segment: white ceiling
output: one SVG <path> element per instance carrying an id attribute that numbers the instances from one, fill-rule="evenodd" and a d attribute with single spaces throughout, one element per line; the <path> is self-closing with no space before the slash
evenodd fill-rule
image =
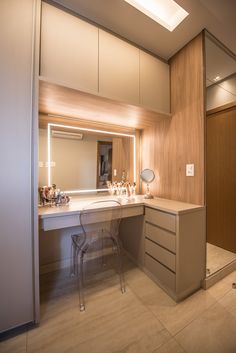
<path id="1" fill-rule="evenodd" d="M 234 53 L 236 53 L 236 22 L 235 18 L 236 10 L 236 0 L 176 0 L 176 2 L 189 12 L 189 16 L 172 32 L 170 32 L 122 0 L 55 0 L 53 1 L 64 6 L 94 22 L 123 37 L 157 55 L 167 60 L 193 38 L 205 28 L 217 38 Z"/>

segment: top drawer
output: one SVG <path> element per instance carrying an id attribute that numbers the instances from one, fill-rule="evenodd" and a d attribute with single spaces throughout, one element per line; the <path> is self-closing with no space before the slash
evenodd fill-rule
<path id="1" fill-rule="evenodd" d="M 176 230 L 176 219 L 175 215 L 170 214 L 146 207 L 145 210 L 145 220 L 149 222 L 162 228 L 167 229 L 173 232 L 177 231 Z"/>

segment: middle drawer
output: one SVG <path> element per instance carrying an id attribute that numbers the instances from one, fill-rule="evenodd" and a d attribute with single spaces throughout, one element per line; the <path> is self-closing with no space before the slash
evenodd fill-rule
<path id="1" fill-rule="evenodd" d="M 176 235 L 173 233 L 167 230 L 162 229 L 147 222 L 145 224 L 145 236 L 147 237 L 151 240 L 166 248 L 171 251 L 175 253 L 176 251 Z"/>
<path id="2" fill-rule="evenodd" d="M 145 252 L 152 256 L 155 259 L 170 269 L 175 272 L 175 262 L 176 256 L 167 250 L 161 247 L 152 241 L 146 238 L 145 239 Z"/>

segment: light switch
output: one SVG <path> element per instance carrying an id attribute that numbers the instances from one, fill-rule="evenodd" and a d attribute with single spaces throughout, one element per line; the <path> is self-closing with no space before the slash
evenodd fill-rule
<path id="1" fill-rule="evenodd" d="M 194 164 L 186 164 L 186 176 L 194 176 Z"/>

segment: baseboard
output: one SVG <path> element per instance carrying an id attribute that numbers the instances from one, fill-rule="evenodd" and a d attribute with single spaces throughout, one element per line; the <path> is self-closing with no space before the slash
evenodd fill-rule
<path id="1" fill-rule="evenodd" d="M 29 322 L 24 324 L 23 324 L 19 326 L 13 328 L 0 332 L 0 342 L 7 340 L 23 333 L 24 333 L 30 329 L 37 327 L 38 325 L 33 322 Z"/>
<path id="2" fill-rule="evenodd" d="M 209 288 L 222 279 L 228 275 L 232 272 L 236 270 L 236 260 L 233 260 L 232 262 L 222 268 L 211 275 L 207 277 L 203 280 L 203 282 L 202 286 L 205 290 Z"/>

